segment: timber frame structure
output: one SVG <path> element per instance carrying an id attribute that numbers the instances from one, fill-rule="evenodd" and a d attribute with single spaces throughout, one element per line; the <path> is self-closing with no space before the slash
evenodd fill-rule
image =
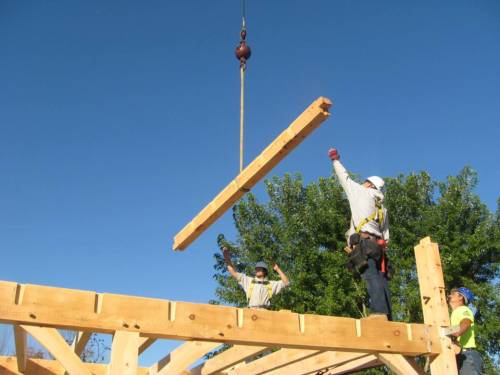
<path id="1" fill-rule="evenodd" d="M 51 375 L 56 374 L 87 375 L 178 374 L 189 375 L 223 374 L 227 375 L 254 374 L 342 374 L 387 364 L 396 374 L 423 374 L 423 370 L 416 363 L 415 356 L 429 356 L 431 374 L 458 374 L 450 340 L 441 332 L 450 325 L 438 246 L 427 237 L 414 248 L 425 324 L 419 324 L 292 313 L 288 311 L 272 311 L 183 302 L 109 294 L 0 281 L 0 322 L 13 325 L 16 353 L 11 357 L 0 357 L 0 375 L 25 374 Z M 91 364 L 82 362 L 80 356 L 92 333 L 113 334 L 110 362 L 106 364 Z M 138 367 L 138 356 L 158 339 L 182 340 L 187 341 L 148 368 Z M 47 349 L 54 360 L 27 358 L 27 334 L 31 336 Z M 222 344 L 231 344 L 230 348 L 193 367 L 198 361 Z M 73 330 L 77 333 L 73 344 L 67 344 L 57 329 Z"/>

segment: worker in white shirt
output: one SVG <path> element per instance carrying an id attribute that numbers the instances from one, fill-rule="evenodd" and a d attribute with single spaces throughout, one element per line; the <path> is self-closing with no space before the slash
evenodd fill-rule
<path id="1" fill-rule="evenodd" d="M 370 318 L 392 319 L 390 296 L 387 282 L 388 278 L 387 259 L 385 251 L 389 238 L 389 227 L 387 211 L 383 205 L 384 195 L 382 191 L 384 180 L 377 176 L 368 177 L 361 185 L 350 178 L 349 173 L 339 161 L 340 157 L 337 149 L 329 149 L 329 155 L 339 182 L 345 192 L 350 205 L 351 217 L 350 227 L 347 233 L 348 243 L 350 252 L 349 257 L 351 267 L 357 269 L 365 281 L 370 301 Z"/>
<path id="2" fill-rule="evenodd" d="M 222 246 L 223 255 L 227 266 L 228 271 L 238 282 L 244 290 L 247 297 L 248 307 L 253 308 L 268 308 L 270 305 L 270 298 L 281 292 L 286 287 L 289 285 L 289 280 L 287 277 L 277 264 L 274 264 L 273 268 L 278 274 L 281 280 L 277 281 L 271 280 L 268 279 L 268 268 L 265 262 L 260 261 L 255 264 L 255 277 L 248 276 L 242 273 L 236 272 L 235 268 L 230 257 L 230 252 L 226 246 Z"/>

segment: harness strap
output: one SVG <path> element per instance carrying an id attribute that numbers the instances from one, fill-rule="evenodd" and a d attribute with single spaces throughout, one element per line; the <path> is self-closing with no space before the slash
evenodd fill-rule
<path id="1" fill-rule="evenodd" d="M 254 279 L 252 279 L 247 294 L 248 303 L 250 301 L 254 288 L 255 284 L 261 284 L 265 286 L 267 288 L 269 300 L 272 296 L 272 287 L 269 281 L 258 281 Z"/>
<path id="2" fill-rule="evenodd" d="M 369 216 L 365 218 L 356 226 L 355 227 L 355 233 L 359 233 L 364 225 L 371 221 L 377 219 L 378 225 L 379 223 L 380 228 L 382 228 L 384 217 L 383 207 L 382 206 L 378 200 L 375 201 L 376 210 Z"/>

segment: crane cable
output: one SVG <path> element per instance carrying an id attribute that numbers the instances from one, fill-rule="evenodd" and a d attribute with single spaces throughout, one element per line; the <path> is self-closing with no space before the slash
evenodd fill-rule
<path id="1" fill-rule="evenodd" d="M 246 43 L 246 37 L 247 33 L 246 28 L 246 1 L 242 0 L 242 24 L 240 34 L 240 43 L 237 45 L 235 53 L 236 57 L 240 62 L 240 166 L 240 174 L 243 169 L 244 153 L 244 87 L 245 81 L 246 61 L 250 58 L 251 52 L 250 47 Z"/>
<path id="2" fill-rule="evenodd" d="M 244 93 L 245 71 L 245 66 L 240 66 L 240 87 L 241 85 L 240 92 L 240 160 L 239 169 L 241 174 L 243 169 L 244 155 Z"/>

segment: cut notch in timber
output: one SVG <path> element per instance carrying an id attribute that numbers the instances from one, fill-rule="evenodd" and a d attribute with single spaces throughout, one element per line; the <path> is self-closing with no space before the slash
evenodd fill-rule
<path id="1" fill-rule="evenodd" d="M 321 97 L 316 100 L 256 158 L 189 223 L 174 237 L 173 250 L 183 250 L 191 243 L 234 204 L 288 154 L 297 146 L 330 115 L 329 110 L 333 103 L 328 99 Z"/>

